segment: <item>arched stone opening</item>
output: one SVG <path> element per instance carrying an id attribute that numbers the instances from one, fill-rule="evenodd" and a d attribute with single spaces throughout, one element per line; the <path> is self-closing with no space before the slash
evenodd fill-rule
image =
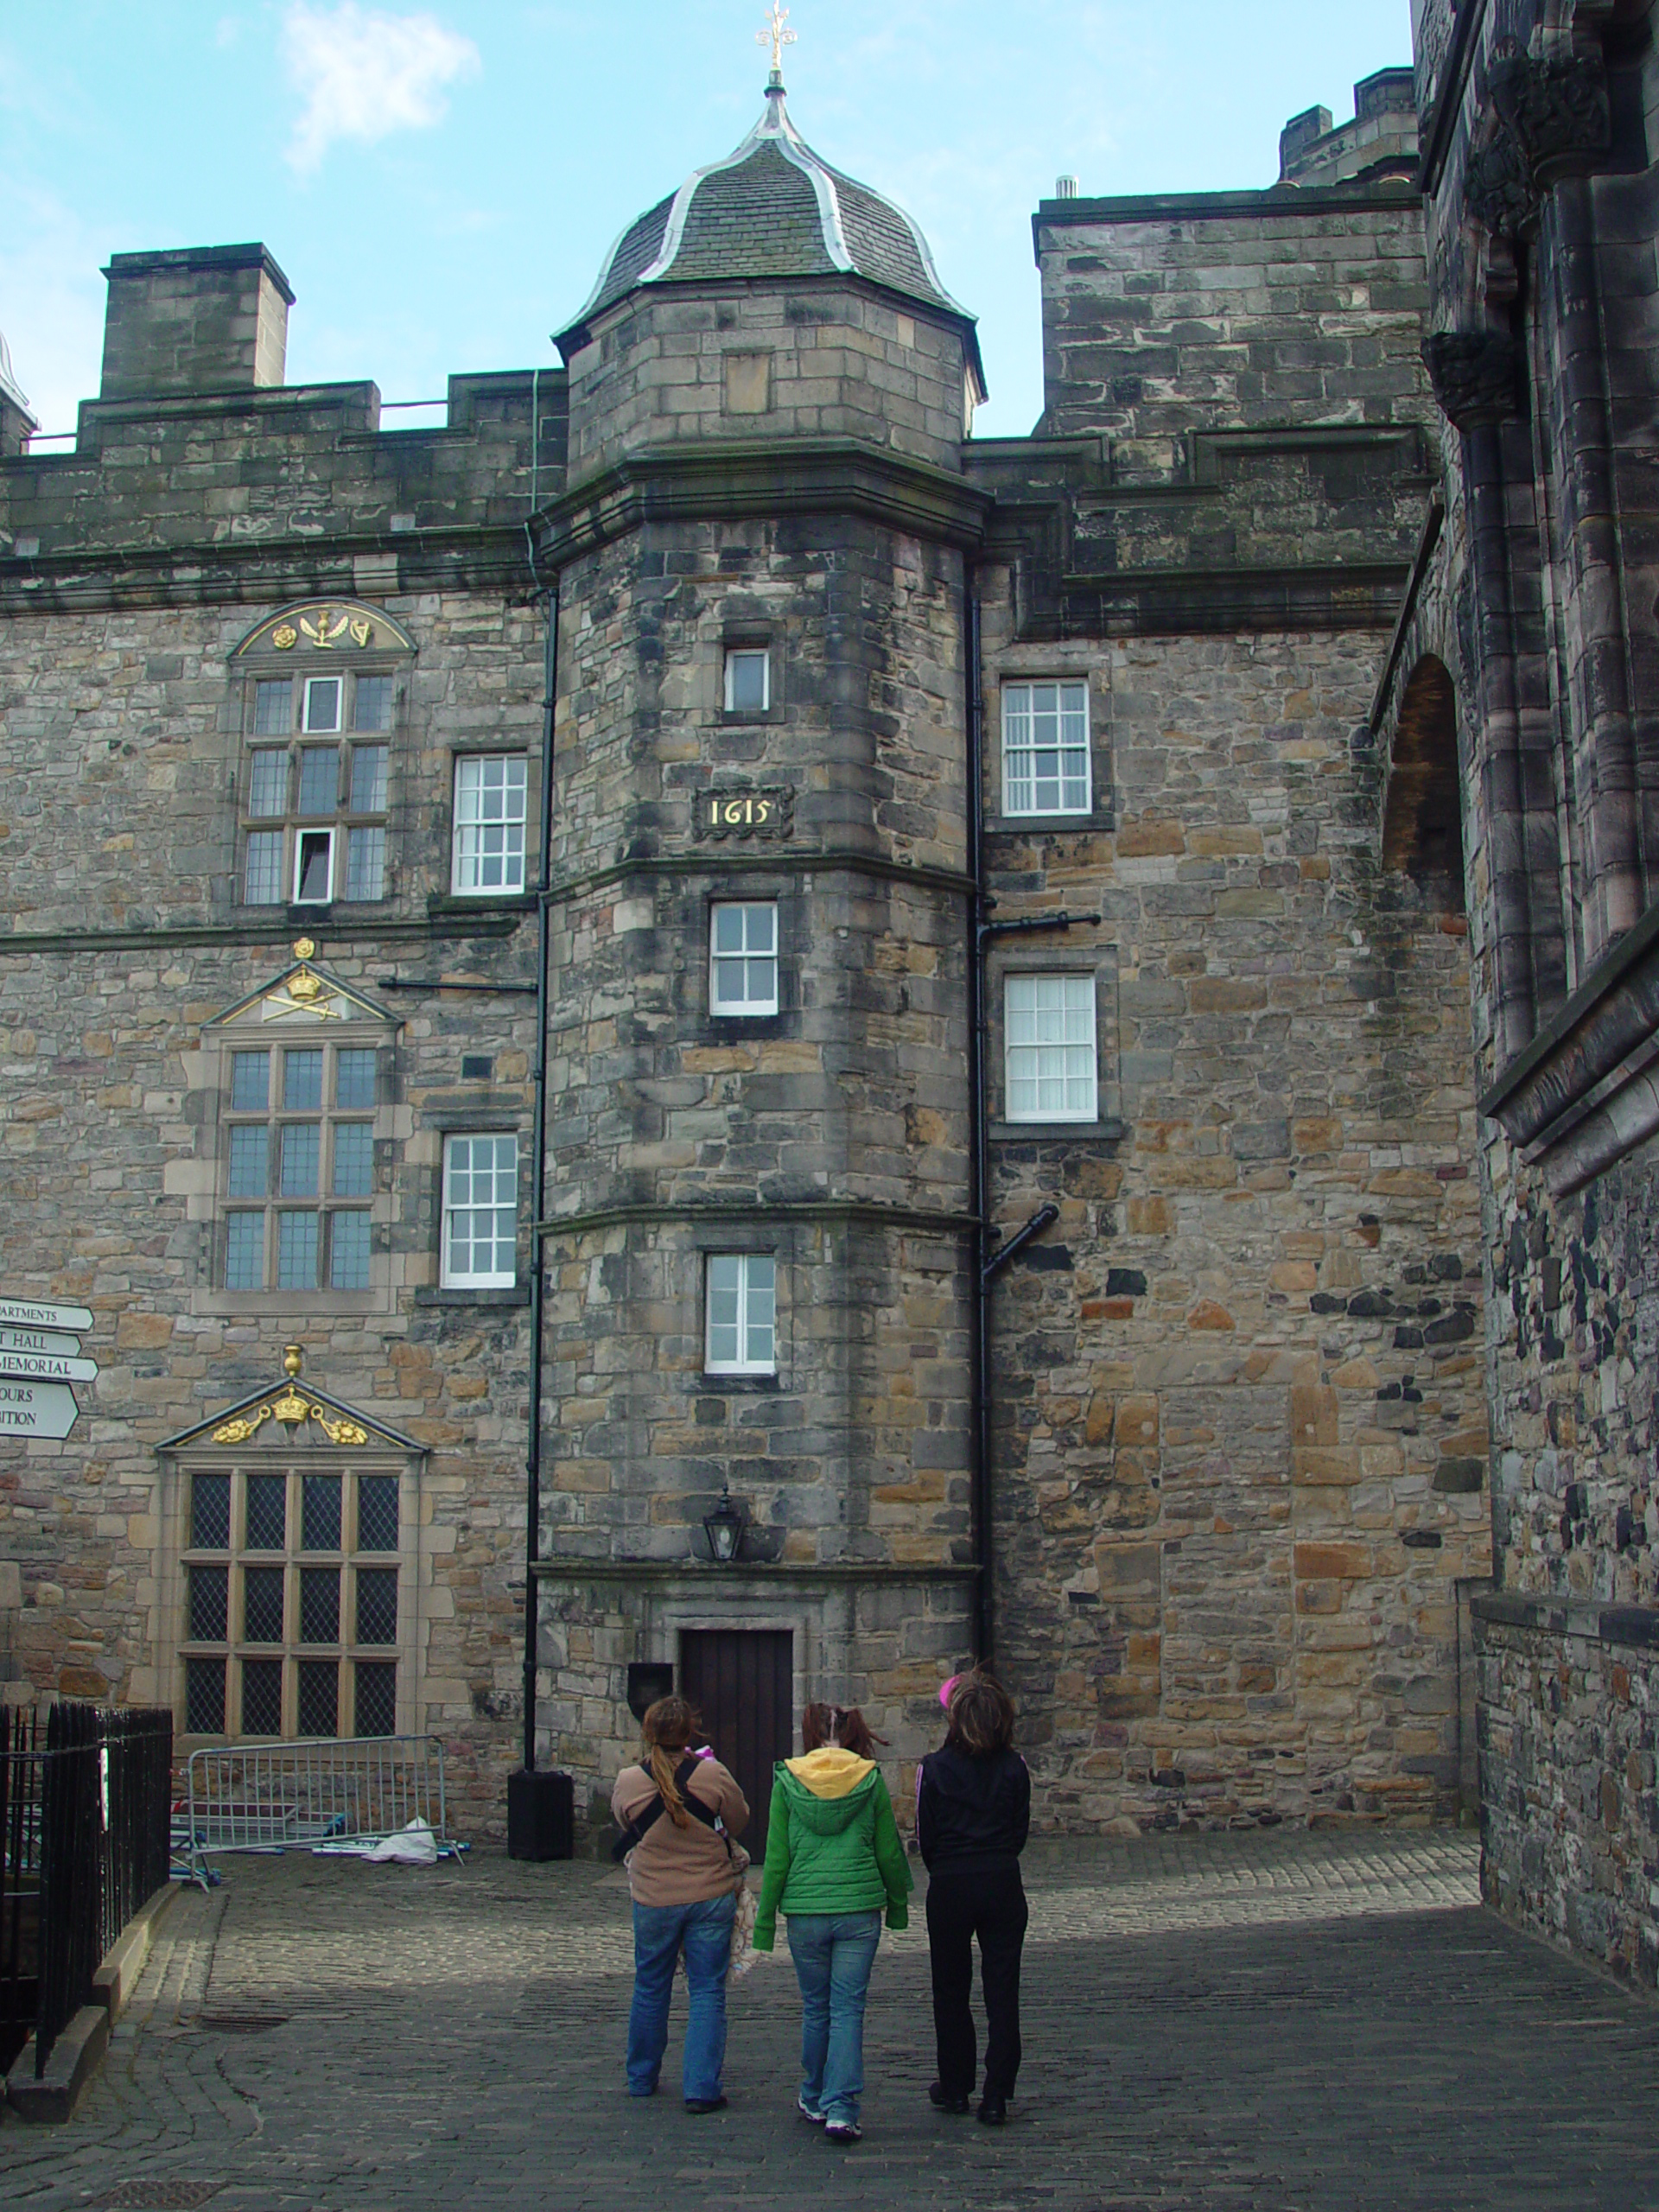
<path id="1" fill-rule="evenodd" d="M 1382 853 L 1384 868 L 1409 874 L 1428 899 L 1446 911 L 1461 912 L 1465 909 L 1464 865 L 1453 685 L 1444 664 L 1434 655 L 1425 655 L 1412 673 L 1401 703 L 1389 768 L 1382 830 Z"/>

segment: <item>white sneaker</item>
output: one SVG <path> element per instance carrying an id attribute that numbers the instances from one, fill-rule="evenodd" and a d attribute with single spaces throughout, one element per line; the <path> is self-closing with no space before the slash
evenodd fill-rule
<path id="1" fill-rule="evenodd" d="M 823 2112 L 814 2110 L 806 2104 L 803 2095 L 798 2098 L 798 2109 L 800 2114 L 814 2125 L 823 2126 L 826 2123 L 826 2116 Z"/>
<path id="2" fill-rule="evenodd" d="M 825 2122 L 826 2140 L 840 2143 L 851 2143 L 861 2139 L 861 2129 L 856 2122 L 842 2120 Z"/>

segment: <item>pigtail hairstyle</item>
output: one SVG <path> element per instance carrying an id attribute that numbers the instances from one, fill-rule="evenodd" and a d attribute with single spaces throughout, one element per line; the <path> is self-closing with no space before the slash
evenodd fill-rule
<path id="1" fill-rule="evenodd" d="M 647 1708 L 642 1721 L 642 1764 L 652 1777 L 674 1827 L 684 1829 L 691 1821 L 676 1781 L 676 1771 L 702 1725 L 699 1713 L 685 1700 L 675 1694 L 658 1700 Z"/>
<path id="2" fill-rule="evenodd" d="M 810 1752 L 828 1745 L 847 1750 L 857 1758 L 874 1761 L 877 1745 L 885 1746 L 887 1740 L 873 1733 L 859 1708 L 844 1708 L 824 1703 L 810 1704 L 804 1712 L 802 1725 L 804 1749 Z"/>

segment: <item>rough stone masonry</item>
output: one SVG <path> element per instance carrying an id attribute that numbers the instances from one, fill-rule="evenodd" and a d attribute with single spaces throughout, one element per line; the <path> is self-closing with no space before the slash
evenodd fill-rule
<path id="1" fill-rule="evenodd" d="M 67 1443 L 0 1442 L 0 1549 L 22 1568 L 11 1697 L 65 1691 L 173 1703 L 186 1742 L 395 1725 L 442 1736 L 478 1824 L 493 1824 L 519 1728 L 531 1314 L 543 1312 L 542 1492 L 533 1605 L 538 1753 L 602 1805 L 650 1669 L 696 1688 L 731 1756 L 761 1778 L 808 1697 L 861 1701 L 903 1768 L 933 1738 L 938 1687 L 983 1637 L 1015 1692 L 1046 1827 L 1448 1815 L 1473 1754 L 1459 1625 L 1491 1567 L 1480 1215 L 1462 878 L 1409 836 L 1383 853 L 1389 758 L 1372 709 L 1445 461 L 1419 338 L 1429 294 L 1420 201 L 1385 135 L 1376 171 L 1262 192 L 1041 204 L 1046 413 L 1029 439 L 974 439 L 978 341 L 906 217 L 804 146 L 775 83 L 751 139 L 632 225 L 548 370 L 453 379 L 445 429 L 385 431 L 373 385 L 283 385 L 288 283 L 262 246 L 118 258 L 103 385 L 69 454 L 29 450 L 18 415 L 0 472 L 6 908 L 0 951 L 6 1290 L 90 1304 L 102 1373 Z M 736 912 L 755 969 L 723 1000 L 717 918 Z M 546 1054 L 543 1218 L 531 1219 L 536 1071 Z M 741 1285 L 744 1357 L 725 1358 L 715 1284 Z M 719 1565 L 703 1525 L 724 1501 L 741 1519 L 738 1558 Z M 547 1026 L 532 1014 L 544 864 Z"/>

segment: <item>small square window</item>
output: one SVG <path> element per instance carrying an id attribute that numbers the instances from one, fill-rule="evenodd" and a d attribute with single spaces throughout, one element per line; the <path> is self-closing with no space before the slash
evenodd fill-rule
<path id="1" fill-rule="evenodd" d="M 356 680 L 353 706 L 353 728 L 360 731 L 389 730 L 391 727 L 394 678 L 390 675 L 358 676 Z"/>
<path id="2" fill-rule="evenodd" d="M 358 1568 L 356 1574 L 356 1598 L 355 1640 L 359 1644 L 382 1645 L 395 1643 L 397 1637 L 398 1572 L 397 1568 Z"/>
<path id="3" fill-rule="evenodd" d="M 375 1104 L 376 1054 L 372 1049 L 340 1048 L 336 1056 L 336 1107 L 347 1110 L 372 1108 Z"/>
<path id="4" fill-rule="evenodd" d="M 442 1281 L 445 1287 L 509 1287 L 516 1281 L 516 1230 L 518 1144 L 516 1134 L 450 1136 L 444 1141 Z"/>
<path id="5" fill-rule="evenodd" d="M 347 900 L 362 902 L 378 900 L 384 896 L 386 831 L 379 826 L 353 826 L 346 830 L 346 883 L 345 895 Z"/>
<path id="6" fill-rule="evenodd" d="M 339 804 L 340 758 L 338 748 L 308 747 L 301 748 L 298 813 L 302 817 L 334 816 Z"/>
<path id="7" fill-rule="evenodd" d="M 315 1289 L 317 1286 L 320 1217 L 315 1212 L 287 1212 L 277 1214 L 277 1287 L 283 1289 Z"/>
<path id="8" fill-rule="evenodd" d="M 289 679 L 258 681 L 255 690 L 253 734 L 262 735 L 287 734 L 292 728 L 292 685 Z"/>
<path id="9" fill-rule="evenodd" d="M 226 1732 L 226 1660 L 221 1656 L 192 1656 L 186 1659 L 185 1730 L 191 1734 L 219 1735 Z"/>
<path id="10" fill-rule="evenodd" d="M 463 1081 L 491 1081 L 493 1071 L 493 1058 L 492 1055 L 462 1054 L 461 1066 L 461 1075 Z"/>
<path id="11" fill-rule="evenodd" d="M 247 1476 L 245 1507 L 245 1545 L 250 1550 L 283 1550 L 286 1544 L 286 1478 L 283 1473 L 258 1473 Z"/>
<path id="12" fill-rule="evenodd" d="M 293 895 L 294 904 L 328 904 L 333 897 L 334 861 L 335 831 L 329 829 L 302 831 L 296 838 Z"/>
<path id="13" fill-rule="evenodd" d="M 231 1479 L 228 1474 L 200 1473 L 193 1477 L 190 1546 L 200 1549 L 228 1549 L 230 1543 L 231 1512 Z"/>
<path id="14" fill-rule="evenodd" d="M 286 749 L 264 748 L 252 753 L 249 810 L 251 816 L 264 818 L 283 816 L 286 810 L 289 755 Z"/>
<path id="15" fill-rule="evenodd" d="M 315 1047 L 288 1050 L 284 1054 L 283 1108 L 287 1113 L 320 1110 L 322 1100 L 323 1052 Z"/>
<path id="16" fill-rule="evenodd" d="M 245 1736 L 280 1737 L 282 1731 L 282 1689 L 283 1662 L 279 1659 L 249 1660 L 241 1663 L 242 1693 L 241 1732 Z"/>
<path id="17" fill-rule="evenodd" d="M 264 1112 L 268 1109 L 270 1053 L 265 1050 L 234 1052 L 232 1058 L 232 1108 L 237 1112 Z"/>
<path id="18" fill-rule="evenodd" d="M 705 1284 L 705 1372 L 715 1373 L 776 1374 L 776 1268 L 774 1258 L 766 1255 L 711 1255 L 707 1258 Z"/>
<path id="19" fill-rule="evenodd" d="M 264 1269 L 264 1217 L 263 1212 L 238 1211 L 228 1217 L 226 1279 L 226 1287 L 234 1290 L 263 1289 Z"/>
<path id="20" fill-rule="evenodd" d="M 228 1638 L 228 1567 L 194 1564 L 188 1567 L 188 1635 L 192 1641 L 221 1643 Z"/>
<path id="21" fill-rule="evenodd" d="M 371 1218 L 367 1212 L 353 1211 L 331 1214 L 329 1283 L 332 1288 L 339 1290 L 362 1290 L 370 1287 Z"/>
<path id="22" fill-rule="evenodd" d="M 456 761 L 452 890 L 457 896 L 519 892 L 524 888 L 527 779 L 527 760 L 523 755 L 493 755 L 461 759 Z"/>
<path id="23" fill-rule="evenodd" d="M 342 706 L 343 678 L 337 677 L 308 678 L 305 683 L 302 729 L 308 733 L 338 733 L 342 728 Z"/>
<path id="24" fill-rule="evenodd" d="M 731 649 L 726 652 L 724 703 L 728 713 L 765 713 L 770 709 L 769 652 L 764 649 Z"/>
<path id="25" fill-rule="evenodd" d="M 251 905 L 282 904 L 283 836 L 281 831 L 251 832 L 246 842 L 245 903 Z"/>
<path id="26" fill-rule="evenodd" d="M 359 746 L 353 748 L 351 758 L 351 811 L 356 814 L 375 814 L 385 812 L 389 752 L 385 746 Z"/>
<path id="27" fill-rule="evenodd" d="M 279 1644 L 283 1641 L 283 1594 L 284 1570 L 280 1567 L 249 1567 L 243 1569 L 244 1592 L 243 1638 L 248 1643 Z"/>
<path id="28" fill-rule="evenodd" d="M 269 1126 L 263 1122 L 256 1124 L 233 1125 L 230 1131 L 227 1195 L 233 1198 L 264 1198 L 268 1194 L 269 1172 Z"/>
<path id="29" fill-rule="evenodd" d="M 1095 981 L 1092 975 L 1008 976 L 1005 989 L 1007 1118 L 1013 1121 L 1094 1121 L 1098 1116 Z"/>
<path id="30" fill-rule="evenodd" d="M 372 1193 L 373 1175 L 373 1145 L 372 1125 L 366 1122 L 337 1123 L 334 1128 L 332 1194 L 336 1197 L 364 1197 Z"/>
<path id="31" fill-rule="evenodd" d="M 302 1550 L 316 1552 L 339 1551 L 341 1541 L 341 1484 L 339 1476 L 306 1474 L 302 1480 Z"/>
<path id="32" fill-rule="evenodd" d="M 306 1644 L 336 1644 L 340 1640 L 340 1571 L 336 1567 L 305 1567 L 301 1571 L 300 1624 L 299 1641 Z"/>
<path id="33" fill-rule="evenodd" d="M 315 1122 L 283 1124 L 281 1130 L 279 1194 L 285 1198 L 316 1197 L 319 1192 L 318 1175 L 321 1124 Z M 245 1134 L 238 1129 L 233 1135 Z"/>
<path id="34" fill-rule="evenodd" d="M 359 1478 L 358 1492 L 358 1549 L 367 1552 L 395 1552 L 397 1547 L 399 1526 L 398 1480 L 395 1475 L 365 1475 Z"/>
<path id="35" fill-rule="evenodd" d="M 719 1014 L 753 1016 L 775 1014 L 779 1007 L 778 908 L 775 902 L 721 903 L 712 906 L 710 927 L 710 1012 Z"/>
<path id="36" fill-rule="evenodd" d="M 339 1722 L 338 1662 L 304 1660 L 298 1663 L 297 1727 L 300 1737 L 335 1738 Z"/>
<path id="37" fill-rule="evenodd" d="M 359 1662 L 354 1667 L 353 1732 L 359 1738 L 391 1736 L 396 1731 L 396 1664 L 383 1662 Z"/>
<path id="38" fill-rule="evenodd" d="M 1087 685 L 1083 681 L 1006 683 L 1002 689 L 1003 806 L 1007 815 L 1088 814 L 1092 804 Z"/>

